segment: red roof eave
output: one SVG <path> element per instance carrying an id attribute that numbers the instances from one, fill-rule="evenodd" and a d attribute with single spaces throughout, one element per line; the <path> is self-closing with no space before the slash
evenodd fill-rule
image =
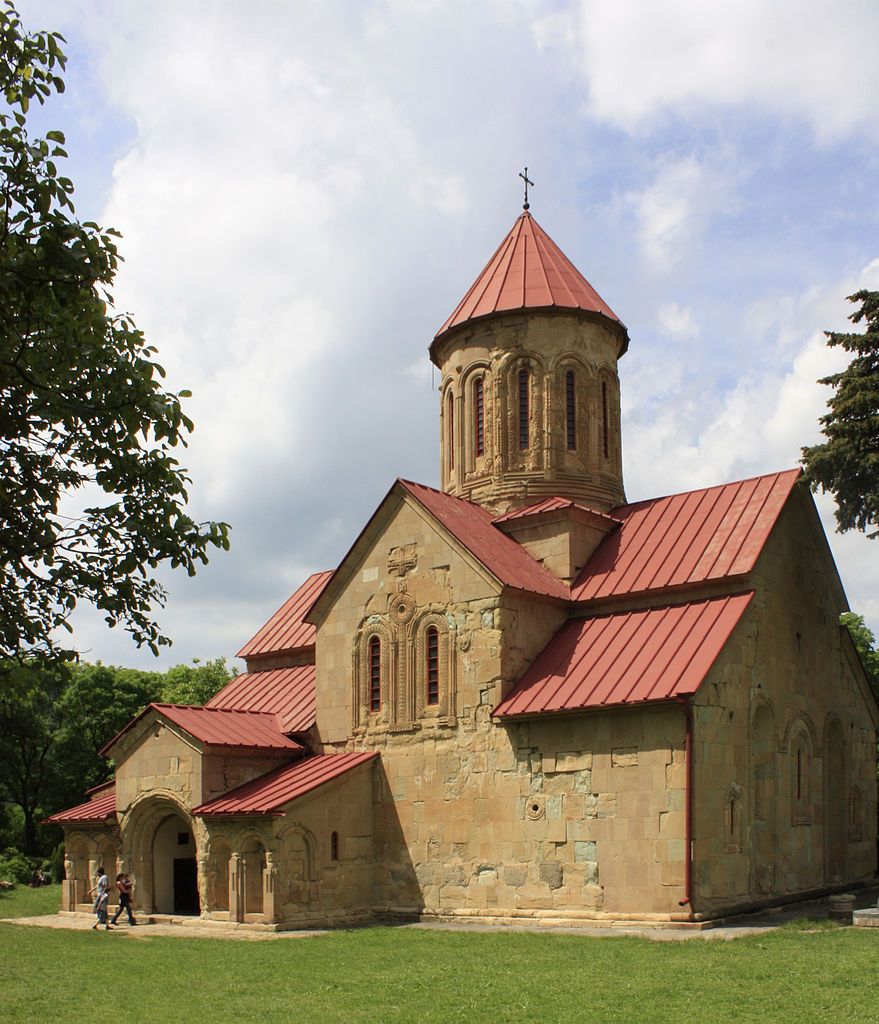
<path id="1" fill-rule="evenodd" d="M 244 784 L 219 797 L 193 809 L 193 814 L 208 817 L 274 817 L 282 814 L 284 805 L 313 792 L 322 786 L 379 757 L 376 751 L 337 754 L 314 755 L 269 772 L 265 775 Z"/>
<path id="2" fill-rule="evenodd" d="M 536 658 L 511 694 L 498 704 L 491 714 L 499 719 L 673 700 L 696 693 L 751 602 L 754 591 L 732 595 L 569 620 Z"/>
<path id="3" fill-rule="evenodd" d="M 628 346 L 628 333 L 615 313 L 527 210 L 519 216 L 486 265 L 436 335 L 430 347 L 431 358 L 435 360 L 437 343 L 457 329 L 499 314 L 522 311 L 558 313 L 581 313 L 603 320 L 621 335 L 621 355 Z"/>

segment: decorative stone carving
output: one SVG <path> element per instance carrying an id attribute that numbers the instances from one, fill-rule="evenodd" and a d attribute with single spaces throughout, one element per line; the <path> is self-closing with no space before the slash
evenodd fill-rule
<path id="1" fill-rule="evenodd" d="M 414 544 L 406 544 L 391 549 L 388 558 L 388 570 L 392 575 L 403 576 L 416 568 L 418 560 L 416 549 Z"/>

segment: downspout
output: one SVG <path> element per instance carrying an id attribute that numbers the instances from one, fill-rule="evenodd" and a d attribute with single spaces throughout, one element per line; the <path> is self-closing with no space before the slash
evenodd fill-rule
<path id="1" fill-rule="evenodd" d="M 685 865 L 684 897 L 679 902 L 679 906 L 689 908 L 691 917 L 694 917 L 692 901 L 692 857 L 693 835 L 694 777 L 693 736 L 694 728 L 692 703 L 688 696 L 677 698 L 684 712 L 686 724 L 685 759 Z"/>

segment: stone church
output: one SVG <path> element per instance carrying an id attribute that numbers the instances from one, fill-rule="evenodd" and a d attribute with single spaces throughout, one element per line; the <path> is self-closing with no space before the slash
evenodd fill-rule
<path id="1" fill-rule="evenodd" d="M 67 871 L 62 910 L 84 910 L 96 865 L 132 873 L 138 912 L 285 928 L 400 916 L 550 924 L 707 921 L 729 913 L 852 886 L 872 878 L 876 865 L 876 735 L 879 711 L 848 633 L 838 622 L 847 601 L 809 491 L 793 470 L 628 504 L 622 474 L 618 362 L 630 345 L 626 327 L 526 209 L 429 346 L 440 373 L 441 490 L 397 479 L 336 569 L 312 575 L 239 652 L 248 667 L 203 708 L 151 704 L 105 747 L 116 777 L 80 805 L 53 817 L 65 830 Z"/>

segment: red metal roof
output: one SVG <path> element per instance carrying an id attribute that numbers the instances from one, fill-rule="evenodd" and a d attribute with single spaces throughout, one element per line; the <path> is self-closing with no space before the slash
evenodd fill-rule
<path id="1" fill-rule="evenodd" d="M 47 821 L 54 824 L 73 824 L 102 823 L 109 818 L 116 819 L 116 801 L 115 784 L 111 783 L 112 788 L 101 795 L 69 809 L 57 813 L 49 817 Z"/>
<path id="2" fill-rule="evenodd" d="M 486 266 L 450 316 L 437 333 L 435 341 L 448 331 L 469 321 L 502 312 L 524 309 L 576 309 L 603 315 L 625 330 L 618 317 L 527 210 L 521 214 Z"/>
<path id="3" fill-rule="evenodd" d="M 591 508 L 569 498 L 557 497 L 550 497 L 532 505 L 510 511 L 494 518 L 493 523 L 498 524 L 521 518 L 537 515 L 548 512 L 571 508 L 578 509 L 586 512 L 591 516 L 595 516 L 607 520 L 609 525 L 618 523 L 615 517 Z"/>
<path id="4" fill-rule="evenodd" d="M 313 646 L 315 641 L 315 627 L 303 621 L 303 616 L 319 596 L 333 575 L 333 570 L 314 573 L 310 576 L 238 653 L 238 657 L 247 658 L 260 655 L 281 653 Z"/>
<path id="5" fill-rule="evenodd" d="M 676 605 L 572 620 L 565 624 L 529 668 L 514 691 L 493 710 L 496 717 L 538 714 L 669 699 L 695 693 L 707 674 L 751 600 L 754 592 Z"/>
<path id="6" fill-rule="evenodd" d="M 797 469 L 618 507 L 611 513 L 623 526 L 603 540 L 572 587 L 571 597 L 578 602 L 661 589 L 750 573 L 780 513 L 802 471 Z"/>
<path id="7" fill-rule="evenodd" d="M 227 794 L 194 808 L 193 813 L 206 816 L 229 815 L 258 815 L 278 813 L 285 804 L 314 790 L 345 773 L 377 757 L 377 752 L 316 755 L 275 770 L 232 790 Z"/>
<path id="8" fill-rule="evenodd" d="M 400 485 L 455 537 L 503 585 L 566 600 L 570 599 L 570 590 L 538 562 L 514 540 L 495 527 L 491 513 L 475 503 L 410 481 L 400 480 Z"/>
<path id="9" fill-rule="evenodd" d="M 194 738 L 209 746 L 216 746 L 295 751 L 303 750 L 302 746 L 283 734 L 275 715 L 271 713 L 152 703 L 126 725 L 124 729 L 103 748 L 101 753 L 107 753 L 124 734 L 149 713 L 153 712 L 177 725 Z"/>
<path id="10" fill-rule="evenodd" d="M 281 731 L 285 733 L 304 732 L 315 723 L 315 668 L 313 664 L 241 674 L 234 678 L 206 704 L 206 708 L 230 709 L 271 713 L 277 716 Z"/>

